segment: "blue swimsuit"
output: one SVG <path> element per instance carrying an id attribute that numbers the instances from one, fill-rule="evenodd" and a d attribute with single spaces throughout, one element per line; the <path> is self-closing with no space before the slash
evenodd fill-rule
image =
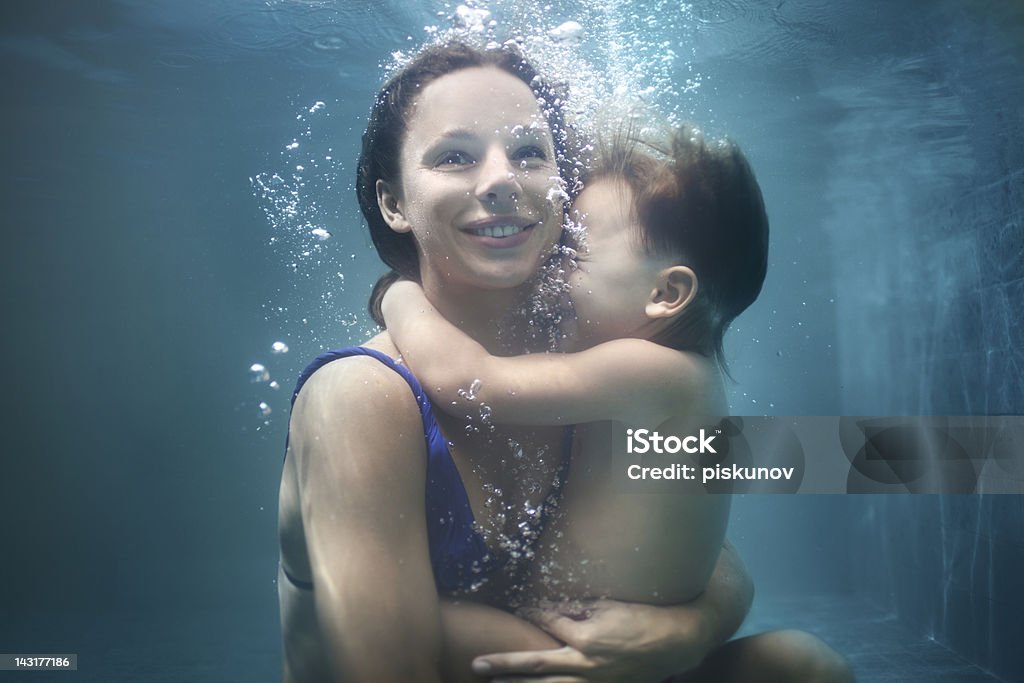
<path id="1" fill-rule="evenodd" d="M 373 357 L 399 374 L 408 384 L 419 406 L 426 445 L 426 518 L 430 559 L 439 592 L 449 593 L 468 588 L 506 562 L 492 554 L 475 526 L 474 515 L 461 477 L 434 416 L 426 393 L 410 370 L 382 352 L 364 347 L 349 347 L 322 353 L 300 373 L 292 399 L 292 406 L 302 387 L 315 371 L 334 360 L 357 355 Z M 571 446 L 572 428 L 567 426 L 563 440 L 563 463 L 544 506 L 540 524 L 544 524 L 550 510 L 557 501 L 566 478 Z M 285 571 L 286 577 L 298 588 L 313 590 L 313 583 L 295 578 Z"/>

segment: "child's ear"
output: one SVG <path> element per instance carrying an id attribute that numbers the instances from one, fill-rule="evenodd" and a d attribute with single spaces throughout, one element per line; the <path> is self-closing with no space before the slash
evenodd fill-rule
<path id="1" fill-rule="evenodd" d="M 390 183 L 383 180 L 377 180 L 375 186 L 378 205 L 385 221 L 396 233 L 406 233 L 411 231 L 412 227 L 404 216 L 398 196 L 392 189 Z"/>
<path id="2" fill-rule="evenodd" d="M 645 307 L 645 313 L 649 319 L 669 319 L 680 313 L 695 298 L 698 288 L 697 278 L 693 270 L 685 266 L 675 265 L 660 271 L 657 275 L 656 285 Z"/>

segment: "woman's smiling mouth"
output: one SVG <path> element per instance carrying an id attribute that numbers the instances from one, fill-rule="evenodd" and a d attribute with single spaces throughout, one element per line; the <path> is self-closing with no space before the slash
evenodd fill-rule
<path id="1" fill-rule="evenodd" d="M 478 242 L 489 247 L 504 248 L 516 247 L 527 242 L 534 229 L 539 223 L 530 223 L 525 219 L 512 216 L 507 217 L 497 217 L 471 223 L 462 229 L 464 233 L 471 236 Z"/>
<path id="2" fill-rule="evenodd" d="M 501 224 L 499 225 L 491 225 L 485 226 L 471 230 L 472 234 L 486 237 L 505 238 L 517 234 L 526 230 L 533 225 L 522 226 L 507 224 Z"/>

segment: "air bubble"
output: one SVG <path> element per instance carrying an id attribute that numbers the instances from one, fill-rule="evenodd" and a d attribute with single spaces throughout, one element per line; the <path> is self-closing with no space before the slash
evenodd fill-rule
<path id="1" fill-rule="evenodd" d="M 470 8 L 465 5 L 458 5 L 455 14 L 455 18 L 458 24 L 464 28 L 472 32 L 483 32 L 485 23 L 490 19 L 490 12 L 485 9 Z"/>
<path id="2" fill-rule="evenodd" d="M 561 185 L 555 185 L 548 190 L 546 197 L 547 202 L 551 203 L 564 204 L 570 200 L 569 196 Z M 525 160 L 522 164 L 526 164 Z"/>
<path id="3" fill-rule="evenodd" d="M 263 364 L 255 363 L 249 369 L 251 381 L 256 382 L 267 382 L 270 378 L 269 372 Z"/>
<path id="4" fill-rule="evenodd" d="M 523 447 L 519 443 L 511 439 L 508 441 L 508 445 L 512 453 L 513 458 L 517 461 L 522 461 L 524 457 L 524 452 Z"/>
<path id="5" fill-rule="evenodd" d="M 259 409 L 262 417 L 266 418 L 270 416 L 272 412 L 271 407 L 265 402 L 261 402 L 259 405 Z"/>
<path id="6" fill-rule="evenodd" d="M 272 352 L 275 354 L 284 354 L 288 352 L 289 348 L 287 344 L 281 341 L 275 341 L 272 345 Z"/>

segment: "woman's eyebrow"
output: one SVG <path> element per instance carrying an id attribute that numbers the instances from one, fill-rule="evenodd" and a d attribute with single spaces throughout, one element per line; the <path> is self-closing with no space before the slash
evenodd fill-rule
<path id="1" fill-rule="evenodd" d="M 463 128 L 457 128 L 444 131 L 434 138 L 428 141 L 422 151 L 422 155 L 425 160 L 452 144 L 475 142 L 479 138 L 473 131 Z"/>
<path id="2" fill-rule="evenodd" d="M 479 136 L 471 130 L 464 128 L 457 128 L 444 131 L 437 137 L 440 139 L 471 140 L 475 139 Z"/>
<path id="3" fill-rule="evenodd" d="M 506 132 L 513 135 L 517 138 L 523 137 L 528 138 L 541 138 L 546 136 L 547 131 L 547 127 L 534 127 L 530 125 L 522 124 L 516 124 L 507 127 Z M 438 139 L 473 140 L 478 139 L 480 135 L 479 132 L 468 128 L 455 128 L 444 131 L 438 135 Z"/>

